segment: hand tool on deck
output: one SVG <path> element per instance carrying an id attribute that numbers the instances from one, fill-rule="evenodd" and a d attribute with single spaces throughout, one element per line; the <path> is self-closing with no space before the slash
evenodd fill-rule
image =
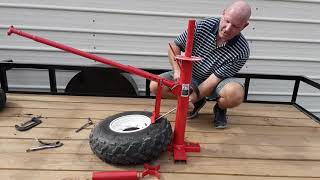
<path id="1" fill-rule="evenodd" d="M 40 146 L 38 147 L 30 148 L 25 151 L 28 152 L 42 150 L 51 148 L 55 148 L 60 147 L 64 144 L 59 141 L 53 142 L 51 143 L 45 142 L 36 138 L 36 142 L 37 140 L 40 144 Z"/>
<path id="2" fill-rule="evenodd" d="M 90 119 L 92 118 L 88 118 L 88 122 L 87 123 L 83 125 L 75 131 L 77 133 L 83 129 L 89 126 L 94 124 L 92 120 Z"/>
<path id="3" fill-rule="evenodd" d="M 26 131 L 40 124 L 41 123 L 43 122 L 40 120 L 41 116 L 37 116 L 39 117 L 34 117 L 30 120 L 21 124 L 19 127 L 19 125 L 15 125 L 15 128 L 19 131 Z"/>
<path id="4" fill-rule="evenodd" d="M 158 179 L 160 179 L 160 172 L 159 174 L 160 165 L 152 166 L 148 164 L 144 164 L 144 169 L 142 172 L 134 171 L 136 170 L 126 171 L 118 171 L 94 172 L 92 176 L 92 180 L 137 180 L 142 178 L 148 175 L 151 175 L 157 178 Z"/>

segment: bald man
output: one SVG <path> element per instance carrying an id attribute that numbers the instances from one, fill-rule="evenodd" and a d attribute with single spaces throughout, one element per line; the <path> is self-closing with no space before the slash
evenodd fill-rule
<path id="1" fill-rule="evenodd" d="M 227 124 L 226 112 L 228 108 L 236 107 L 242 103 L 244 96 L 244 90 L 243 85 L 232 78 L 244 65 L 249 57 L 250 52 L 247 41 L 241 32 L 248 24 L 251 13 L 251 9 L 247 2 L 242 1 L 236 1 L 223 10 L 221 18 L 212 17 L 197 21 L 192 56 L 202 57 L 202 60 L 194 63 L 192 73 L 192 81 L 193 91 L 189 98 L 189 109 L 188 118 L 192 119 L 197 117 L 199 110 L 206 104 L 206 98 L 213 99 L 217 99 L 217 102 L 213 108 L 214 117 L 213 122 L 214 127 L 220 129 L 226 128 Z M 171 44 L 174 52 L 169 48 L 168 53 L 169 61 L 172 66 L 173 70 L 159 75 L 171 80 L 178 80 L 180 76 L 180 68 L 175 60 L 174 53 L 179 55 L 185 51 L 187 32 L 185 31 L 180 35 Z M 163 94 L 166 98 L 171 95 L 171 90 L 167 87 L 163 87 Z M 157 90 L 157 83 L 151 81 L 150 88 L 154 94 Z"/>

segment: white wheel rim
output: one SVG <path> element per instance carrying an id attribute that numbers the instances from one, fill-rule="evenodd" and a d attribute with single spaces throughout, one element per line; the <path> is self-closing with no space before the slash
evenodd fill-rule
<path id="1" fill-rule="evenodd" d="M 111 122 L 109 126 L 111 130 L 120 133 L 130 133 L 140 131 L 148 127 L 151 123 L 151 121 L 150 117 L 143 115 L 135 114 L 137 115 L 127 115 L 119 117 L 115 119 Z"/>

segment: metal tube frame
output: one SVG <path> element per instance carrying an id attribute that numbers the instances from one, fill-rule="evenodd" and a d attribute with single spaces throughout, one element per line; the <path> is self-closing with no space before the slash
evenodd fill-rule
<path id="1" fill-rule="evenodd" d="M 180 82 L 176 82 L 168 80 L 159 76 L 128 65 L 124 65 L 116 62 L 112 60 L 105 58 L 76 49 L 47 39 L 30 34 L 17 29 L 12 26 L 10 26 L 7 33 L 9 37 L 12 33 L 13 33 L 26 38 L 31 39 L 37 42 L 51 46 L 83 57 L 117 68 L 123 71 L 129 72 L 143 77 L 147 79 L 152 80 L 158 82 L 158 86 L 161 86 L 162 84 L 167 86 L 171 89 L 173 89 L 173 87 L 179 87 Z M 155 110 L 152 115 L 151 118 L 152 123 L 154 123 L 156 118 L 159 117 L 160 108 L 161 95 L 161 92 L 156 94 L 160 96 L 160 97 L 156 98 L 156 101 Z M 55 92 L 56 93 L 57 92 L 55 79 L 55 74 L 54 70 L 50 69 L 49 70 L 49 74 L 51 91 Z M 161 80 L 161 84 L 159 83 Z"/>
<path id="2" fill-rule="evenodd" d="M 200 144 L 194 144 L 190 145 L 184 142 L 184 138 L 187 112 L 190 86 L 192 71 L 192 65 L 193 61 L 201 60 L 199 59 L 201 58 L 191 57 L 193 45 L 193 39 L 195 28 L 195 20 L 189 20 L 185 56 L 180 56 L 176 57 L 177 61 L 181 66 L 181 76 L 178 82 L 168 80 L 164 78 L 159 76 L 137 68 L 127 65 L 121 64 L 109 59 L 94 55 L 50 40 L 27 33 L 17 29 L 12 26 L 9 27 L 7 34 L 10 35 L 13 33 L 26 38 L 31 39 L 37 42 L 44 44 L 69 52 L 101 63 L 106 64 L 124 71 L 132 73 L 143 77 L 150 80 L 158 82 L 158 87 L 155 105 L 155 108 L 152 114 L 151 119 L 152 123 L 155 123 L 156 119 L 159 117 L 160 109 L 162 86 L 164 85 L 168 86 L 171 90 L 173 95 L 178 96 L 176 118 L 176 122 L 173 139 L 171 146 L 174 154 L 174 161 L 187 161 L 186 152 L 200 152 Z M 50 88 L 52 93 L 57 93 L 55 71 L 54 69 L 50 68 L 49 70 Z"/>

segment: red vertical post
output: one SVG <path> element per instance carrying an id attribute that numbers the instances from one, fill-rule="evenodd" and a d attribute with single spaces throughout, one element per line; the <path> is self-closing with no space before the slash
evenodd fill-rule
<path id="1" fill-rule="evenodd" d="M 181 61 L 181 69 L 180 80 L 179 84 L 181 84 L 181 93 L 178 97 L 178 100 L 176 116 L 176 121 L 172 146 L 172 148 L 174 155 L 174 161 L 186 161 L 187 159 L 186 152 L 199 152 L 200 148 L 199 144 L 189 143 L 185 143 L 185 138 L 186 118 L 188 109 L 189 97 L 190 93 L 189 92 L 192 75 L 192 68 L 193 62 L 200 59 L 191 57 L 192 53 L 193 43 L 193 38 L 195 30 L 195 20 L 189 20 L 188 26 L 187 39 L 186 47 L 185 52 L 185 56 L 177 56 L 177 60 Z"/>
<path id="2" fill-rule="evenodd" d="M 187 40 L 186 44 L 185 55 L 186 57 L 190 57 L 192 56 L 193 42 L 194 38 L 195 26 L 195 20 L 189 20 L 188 25 Z M 192 62 L 191 64 L 191 71 L 192 69 Z M 191 79 L 191 73 L 190 75 L 190 81 Z M 187 70 L 186 68 L 185 70 Z"/>

